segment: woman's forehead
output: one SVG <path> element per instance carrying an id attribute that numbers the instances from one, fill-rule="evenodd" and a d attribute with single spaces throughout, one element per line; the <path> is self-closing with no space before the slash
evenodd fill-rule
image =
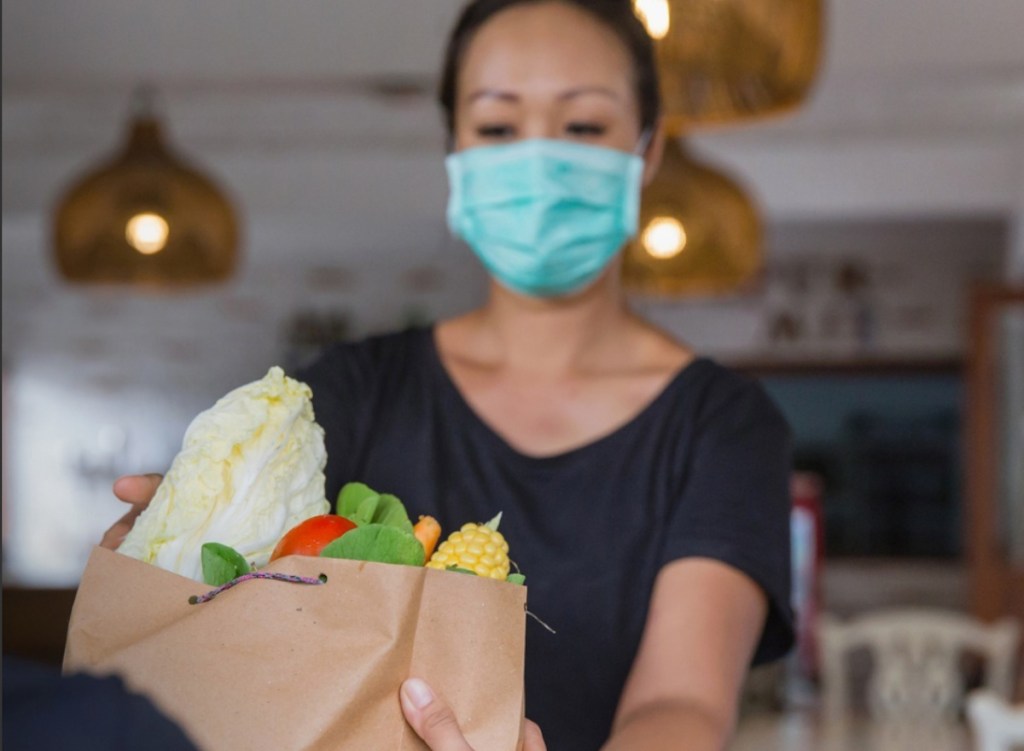
<path id="1" fill-rule="evenodd" d="M 626 48 L 615 33 L 602 22 L 585 11 L 563 3 L 553 2 L 517 6 L 498 13 L 484 24 L 472 38 L 464 54 L 459 72 L 459 94 L 463 101 L 478 96 L 481 91 L 514 93 L 519 90 L 543 91 L 559 97 L 571 90 L 606 90 L 622 96 L 632 94 L 632 62 Z"/>

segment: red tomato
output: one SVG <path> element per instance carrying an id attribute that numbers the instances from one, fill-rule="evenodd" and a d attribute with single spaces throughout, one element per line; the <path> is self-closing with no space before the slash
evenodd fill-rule
<path id="1" fill-rule="evenodd" d="M 356 527 L 355 523 L 344 517 L 333 514 L 326 514 L 309 518 L 294 527 L 284 535 L 275 548 L 270 558 L 271 561 L 287 555 L 298 555 L 317 556 L 326 545 Z"/>

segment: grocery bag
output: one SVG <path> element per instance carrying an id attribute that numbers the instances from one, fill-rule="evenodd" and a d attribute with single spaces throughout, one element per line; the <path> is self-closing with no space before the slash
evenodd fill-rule
<path id="1" fill-rule="evenodd" d="M 451 706 L 470 745 L 485 751 L 516 751 L 522 744 L 526 586 L 454 572 L 392 564 L 301 556 L 280 557 L 261 570 L 304 577 L 309 583 L 260 578 L 240 582 L 204 602 L 209 586 L 112 551 L 97 547 L 91 554 L 72 609 L 64 660 L 64 673 L 118 674 L 130 688 L 148 696 L 163 712 L 179 723 L 199 747 L 210 751 L 233 751 L 238 749 L 391 751 L 426 748 L 402 717 L 398 695 L 401 682 L 410 675 L 424 678 Z"/>

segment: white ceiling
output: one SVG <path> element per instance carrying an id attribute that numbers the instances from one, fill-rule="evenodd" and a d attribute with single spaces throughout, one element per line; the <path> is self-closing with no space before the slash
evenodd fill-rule
<path id="1" fill-rule="evenodd" d="M 198 2 L 143 0 L 5 0 L 3 7 L 3 86 L 52 86 L 129 84 L 143 77 L 179 83 L 259 83 L 265 81 L 288 81 L 303 84 L 329 82 L 350 77 L 392 73 L 418 76 L 435 70 L 446 31 L 462 0 L 374 0 L 370 3 L 338 0 L 209 0 Z M 841 78 L 853 76 L 886 79 L 894 75 L 945 79 L 953 88 L 992 78 L 1020 76 L 1024 58 L 1024 5 L 1018 0 L 901 0 L 894 2 L 835 0 L 827 4 L 829 72 Z"/>
<path id="2" fill-rule="evenodd" d="M 419 74 L 434 67 L 441 49 L 445 30 L 459 4 L 457 0 L 374 0 L 370 2 L 340 2 L 336 0 L 205 0 L 201 2 L 142 0 L 16 0 L 3 2 L 3 80 L 32 85 L 131 84 L 141 77 L 180 83 L 211 82 L 251 83 L 264 81 L 321 82 L 368 74 Z"/>

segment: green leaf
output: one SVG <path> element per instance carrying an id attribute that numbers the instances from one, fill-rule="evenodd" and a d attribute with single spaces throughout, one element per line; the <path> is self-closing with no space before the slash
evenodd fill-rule
<path id="1" fill-rule="evenodd" d="M 352 518 L 358 525 L 373 523 L 381 498 L 379 495 L 374 495 L 363 498 L 356 509 Z"/>
<path id="2" fill-rule="evenodd" d="M 476 576 L 477 576 L 475 571 L 454 565 L 452 565 L 445 568 L 445 571 L 448 571 Z"/>
<path id="3" fill-rule="evenodd" d="M 347 518 L 358 524 L 361 523 L 357 517 L 360 506 L 366 499 L 378 497 L 380 495 L 364 484 L 356 482 L 349 482 L 342 487 L 339 493 L 336 506 L 338 514 Z"/>
<path id="4" fill-rule="evenodd" d="M 525 585 L 525 575 L 518 573 L 511 573 L 506 577 L 506 581 L 514 584 L 521 585 Z"/>
<path id="5" fill-rule="evenodd" d="M 425 561 L 425 553 L 422 545 L 413 534 L 392 526 L 376 523 L 371 523 L 357 527 L 325 546 L 320 555 L 324 557 L 338 558 L 417 566 L 423 566 Z"/>
<path id="6" fill-rule="evenodd" d="M 383 494 L 379 497 L 381 502 L 374 519 L 374 523 L 379 523 L 412 533 L 413 525 L 403 504 L 395 495 Z"/>
<path id="7" fill-rule="evenodd" d="M 500 512 L 483 526 L 493 531 L 497 531 L 502 517 L 503 512 Z"/>
<path id="8" fill-rule="evenodd" d="M 204 582 L 211 586 L 219 586 L 251 571 L 251 567 L 242 555 L 229 546 L 214 542 L 202 544 L 201 551 L 201 562 Z"/>
<path id="9" fill-rule="evenodd" d="M 340 490 L 337 506 L 337 513 L 351 520 L 359 526 L 370 524 L 380 524 L 411 533 L 413 525 L 403 504 L 396 496 L 388 494 L 379 494 L 363 483 L 352 482 L 347 484 Z"/>

